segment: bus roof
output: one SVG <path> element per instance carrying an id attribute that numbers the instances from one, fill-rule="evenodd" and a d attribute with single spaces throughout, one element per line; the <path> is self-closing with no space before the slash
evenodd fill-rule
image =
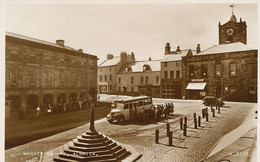
<path id="1" fill-rule="evenodd" d="M 137 96 L 139 97 L 134 97 L 129 99 L 125 99 L 117 101 L 114 101 L 117 103 L 130 102 L 141 100 L 147 99 L 151 99 L 151 97 L 147 96 Z"/>

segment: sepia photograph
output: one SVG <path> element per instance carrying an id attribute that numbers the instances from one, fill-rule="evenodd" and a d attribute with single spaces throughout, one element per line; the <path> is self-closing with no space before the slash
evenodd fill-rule
<path id="1" fill-rule="evenodd" d="M 209 1 L 150 0 L 145 1 L 115 0 L 106 1 L 100 0 L 55 1 L 29 0 L 19 1 L 0 1 L 1 37 L 1 103 L 2 107 L 1 114 L 1 161 L 10 162 L 103 162 L 107 161 L 140 162 L 259 162 L 257 144 L 258 103 L 259 99 L 258 92 L 259 4 L 258 0 Z"/>

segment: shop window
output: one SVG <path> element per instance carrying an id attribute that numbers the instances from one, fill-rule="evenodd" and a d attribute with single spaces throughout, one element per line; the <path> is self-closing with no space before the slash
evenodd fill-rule
<path id="1" fill-rule="evenodd" d="M 222 75 L 221 72 L 221 65 L 216 65 L 215 70 L 216 74 L 215 72 L 216 77 L 220 77 Z"/>
<path id="2" fill-rule="evenodd" d="M 230 76 L 236 76 L 236 69 L 237 71 L 236 67 L 237 68 L 235 63 L 231 63 L 233 64 L 230 64 Z"/>

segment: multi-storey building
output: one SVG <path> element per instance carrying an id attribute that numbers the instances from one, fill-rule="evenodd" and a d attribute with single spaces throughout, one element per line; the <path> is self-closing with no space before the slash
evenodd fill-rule
<path id="1" fill-rule="evenodd" d="M 161 61 L 161 75 L 160 73 L 161 79 L 161 97 L 166 98 L 182 98 L 181 87 L 182 89 L 182 57 L 186 56 L 188 54 L 196 53 L 196 50 L 181 50 L 179 46 L 178 45 L 176 51 L 171 51 L 171 48 L 170 43 L 167 43 L 165 48 L 165 52 L 164 56 Z M 198 52 L 200 52 L 200 47 L 198 44 L 197 51 Z"/>
<path id="2" fill-rule="evenodd" d="M 108 54 L 107 57 L 107 59 L 98 66 L 98 72 L 97 76 L 99 93 L 106 93 L 115 94 L 116 92 L 116 76 L 119 71 L 125 63 L 132 62 L 136 61 L 135 60 L 135 56 L 133 52 L 130 54 L 125 53 L 127 52 L 121 52 L 120 56 L 118 56 L 114 57 L 112 54 Z"/>
<path id="3" fill-rule="evenodd" d="M 137 61 L 130 63 L 125 64 L 121 69 L 117 75 L 117 85 L 116 89 L 118 94 L 133 95 L 145 95 L 155 97 L 160 97 L 160 60 L 151 60 L 151 58 L 148 59 L 150 60 L 144 61 Z"/>
<path id="4" fill-rule="evenodd" d="M 242 101 L 250 101 L 257 102 L 257 59 L 258 51 L 246 45 L 246 23 L 241 20 L 238 23 L 235 16 L 233 13 L 229 21 L 223 25 L 219 25 L 219 44 L 211 47 L 197 54 L 192 55 L 190 54 L 183 58 L 183 85 L 182 91 L 186 98 L 193 99 L 197 99 L 202 98 L 207 95 L 210 95 L 224 98 L 225 100 Z"/>
<path id="5" fill-rule="evenodd" d="M 26 108 L 26 110 L 36 110 L 38 105 L 43 110 L 51 106 L 55 108 L 55 111 L 73 109 L 76 103 L 86 101 L 88 98 L 88 90 L 93 87 L 97 87 L 96 77 L 97 79 L 97 57 L 93 55 L 84 53 L 82 49 L 76 50 L 64 45 L 64 40 L 58 40 L 54 43 L 49 42 L 25 36 L 7 32 L 6 35 L 6 77 L 5 81 L 6 89 L 6 99 L 11 101 L 11 107 L 12 111 L 18 110 L 21 106 Z"/>

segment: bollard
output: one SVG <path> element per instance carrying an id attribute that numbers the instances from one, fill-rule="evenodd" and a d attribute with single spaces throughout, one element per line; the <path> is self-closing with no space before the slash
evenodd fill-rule
<path id="1" fill-rule="evenodd" d="M 185 115 L 184 120 L 184 122 L 187 126 L 187 117 Z"/>
<path id="2" fill-rule="evenodd" d="M 183 125 L 183 136 L 187 136 L 187 124 L 185 122 Z"/>
<path id="3" fill-rule="evenodd" d="M 201 116 L 198 116 L 198 126 L 201 127 Z"/>
<path id="4" fill-rule="evenodd" d="M 212 114 L 213 112 L 213 117 L 215 117 L 215 109 L 213 109 Z"/>
<path id="5" fill-rule="evenodd" d="M 159 130 L 157 128 L 155 131 L 155 141 L 158 145 L 159 141 Z"/>
<path id="6" fill-rule="evenodd" d="M 194 118 L 196 118 L 196 113 L 193 113 Z"/>
<path id="7" fill-rule="evenodd" d="M 204 109 L 202 109 L 202 118 L 204 118 Z"/>
<path id="8" fill-rule="evenodd" d="M 170 124 L 168 122 L 166 126 L 167 126 L 166 136 L 168 137 L 169 136 L 170 128 Z"/>
<path id="9" fill-rule="evenodd" d="M 182 125 L 183 127 L 183 118 L 180 118 L 180 127 L 181 131 L 183 129 Z"/>
<path id="10" fill-rule="evenodd" d="M 213 108 L 211 104 L 211 112 L 213 112 Z"/>
<path id="11" fill-rule="evenodd" d="M 206 113 L 206 120 L 208 123 L 208 113 Z"/>
<path id="12" fill-rule="evenodd" d="M 220 106 L 218 106 L 218 114 L 220 114 Z"/>
<path id="13" fill-rule="evenodd" d="M 169 132 L 169 146 L 172 146 L 172 132 Z"/>
<path id="14" fill-rule="evenodd" d="M 194 120 L 194 128 L 197 129 L 197 119 L 195 115 Z"/>

